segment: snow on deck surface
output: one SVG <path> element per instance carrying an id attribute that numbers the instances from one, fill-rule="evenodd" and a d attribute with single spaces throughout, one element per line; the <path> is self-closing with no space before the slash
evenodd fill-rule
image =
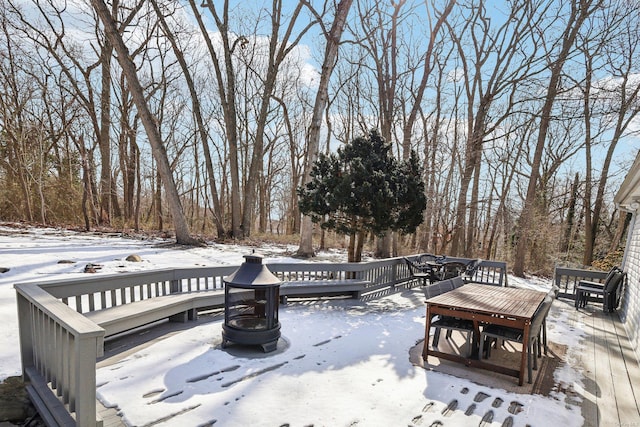
<path id="1" fill-rule="evenodd" d="M 451 426 L 484 425 L 548 425 L 568 427 L 583 425 L 579 398 L 559 392 L 546 396 L 512 392 L 480 385 L 448 375 L 414 366 L 409 359 L 409 352 L 424 336 L 424 297 L 417 288 L 370 301 L 332 300 L 281 306 L 279 315 L 282 326 L 282 339 L 276 352 L 261 357 L 232 348 L 221 349 L 221 318 L 215 318 L 158 340 L 97 371 L 98 395 L 104 405 L 117 407 L 128 425 L 189 426 L 211 425 L 230 426 L 421 426 L 441 425 Z M 101 273 L 109 273 L 181 266 L 239 265 L 251 248 L 233 245 L 212 245 L 206 248 L 181 249 L 172 247 L 159 240 L 141 240 L 47 229 L 14 229 L 0 226 L 0 267 L 10 268 L 9 272 L 0 275 L 0 321 L 5 326 L 0 333 L 0 379 L 21 374 L 14 283 L 46 278 L 80 275 L 87 263 L 102 264 Z M 562 321 L 563 311 L 552 311 L 549 341 L 569 346 L 565 359 L 570 361 L 580 354 L 583 333 L 577 325 Z M 569 364 L 561 364 L 554 374 L 555 380 L 573 390 L 582 388 L 581 373 Z M 296 248 L 262 247 L 266 262 L 296 262 L 286 254 Z M 551 285 L 546 281 L 525 281 L 510 277 L 509 285 L 545 290 Z M 135 252 L 143 258 L 141 263 L 125 262 L 125 257 Z M 58 264 L 60 260 L 74 260 L 75 264 Z"/>

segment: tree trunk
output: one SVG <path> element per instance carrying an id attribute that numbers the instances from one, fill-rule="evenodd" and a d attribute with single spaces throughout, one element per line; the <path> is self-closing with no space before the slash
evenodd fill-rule
<path id="1" fill-rule="evenodd" d="M 153 210 L 153 214 L 155 214 L 156 222 L 156 226 L 157 230 L 162 231 L 164 230 L 163 212 L 162 203 L 162 184 L 161 179 L 159 173 L 155 173 L 155 181 L 154 201 L 152 205 Z"/>
<path id="2" fill-rule="evenodd" d="M 483 139 L 486 132 L 486 127 L 487 113 L 492 101 L 493 97 L 488 94 L 480 99 L 480 104 L 472 122 L 468 125 L 470 134 L 465 149 L 464 166 L 460 183 L 460 190 L 456 210 L 456 214 L 452 240 L 451 254 L 455 256 L 469 256 L 466 252 L 467 242 L 472 237 L 466 235 L 466 223 L 472 219 L 467 217 L 467 197 L 474 173 L 480 166 L 482 157 Z"/>
<path id="3" fill-rule="evenodd" d="M 208 136 L 202 115 L 198 94 L 187 63 L 181 50 L 158 5 L 156 0 L 152 0 L 151 2 L 157 15 L 165 35 L 171 44 L 174 53 L 181 67 L 190 95 L 198 132 L 204 152 L 206 168 L 208 176 L 213 207 L 212 211 L 218 237 L 222 239 L 225 235 L 225 228 L 222 220 L 223 216 L 222 208 L 220 203 L 215 176 L 208 142 Z"/>
<path id="4" fill-rule="evenodd" d="M 357 239 L 357 241 L 355 249 L 354 260 L 353 262 L 360 262 L 362 261 L 362 257 L 364 242 L 366 236 L 364 231 L 360 230 L 356 235 Z"/>
<path id="5" fill-rule="evenodd" d="M 356 234 L 357 233 L 353 232 L 349 235 L 348 250 L 348 262 L 356 262 L 355 254 L 356 242 Z"/>
<path id="6" fill-rule="evenodd" d="M 113 48 L 109 40 L 106 39 L 100 57 L 101 69 L 100 121 L 98 141 L 101 159 L 100 182 L 100 223 L 103 225 L 109 225 L 111 220 L 111 197 L 112 193 L 111 182 L 111 143 L 110 138 L 111 116 L 111 61 Z M 112 6 L 112 14 L 118 9 L 118 1 L 116 0 Z"/>
<path id="7" fill-rule="evenodd" d="M 320 140 L 320 132 L 323 114 L 328 98 L 328 90 L 329 80 L 335 66 L 338 53 L 339 45 L 346 21 L 347 16 L 353 0 L 341 0 L 337 6 L 334 21 L 327 37 L 324 57 L 318 90 L 315 100 L 311 122 L 309 129 L 309 134 L 303 180 L 303 185 L 309 181 L 311 170 L 318 156 Z M 314 255 L 312 240 L 313 228 L 313 224 L 310 217 L 304 216 L 301 223 L 300 230 L 300 244 L 297 253 L 298 256 L 310 257 Z"/>
<path id="8" fill-rule="evenodd" d="M 292 125 L 288 108 L 286 102 L 281 98 L 274 95 L 273 99 L 277 101 L 282 109 L 284 122 L 287 133 L 287 137 L 289 141 L 289 159 L 291 167 L 289 196 L 288 207 L 285 213 L 286 217 L 286 225 L 285 234 L 289 235 L 298 233 L 300 230 L 300 212 L 297 203 L 298 198 L 296 189 L 300 179 L 299 169 L 297 166 L 297 153 L 296 138 L 293 125 Z"/>
<path id="9" fill-rule="evenodd" d="M 103 24 L 106 37 L 114 47 L 117 53 L 119 63 L 127 79 L 128 85 L 150 143 L 153 155 L 166 192 L 169 208 L 172 215 L 176 236 L 177 244 L 199 245 L 202 243 L 191 237 L 181 204 L 167 156 L 166 151 L 154 118 L 147 105 L 143 90 L 137 75 L 135 65 L 132 60 L 122 38 L 106 5 L 104 0 L 90 0 Z"/>
<path id="10" fill-rule="evenodd" d="M 140 159 L 140 153 L 136 146 L 135 156 L 136 176 L 136 201 L 134 219 L 135 217 L 135 230 L 138 231 L 140 230 L 140 222 L 141 206 L 142 192 L 141 188 L 142 184 L 141 174 Z"/>
<path id="11" fill-rule="evenodd" d="M 235 238 L 240 238 L 244 235 L 241 228 L 242 212 L 240 192 L 241 191 L 238 154 L 239 150 L 238 143 L 237 109 L 235 100 L 236 88 L 235 72 L 231 55 L 239 42 L 242 46 L 246 39 L 242 36 L 238 37 L 230 44 L 228 27 L 229 21 L 228 10 L 229 6 L 228 0 L 224 0 L 222 20 L 218 15 L 212 1 L 204 0 L 207 7 L 212 13 L 223 44 L 225 74 L 223 74 L 218 56 L 209 35 L 209 30 L 204 23 L 197 5 L 194 0 L 188 0 L 208 49 L 214 68 L 220 100 L 224 118 L 224 126 L 229 149 L 229 170 L 231 185 L 230 191 L 231 207 L 231 235 Z"/>
<path id="12" fill-rule="evenodd" d="M 592 166 L 591 143 L 591 114 L 590 101 L 592 73 L 592 67 L 591 58 L 587 55 L 587 60 L 585 74 L 585 88 L 583 94 L 583 109 L 585 129 L 585 179 L 584 200 L 585 214 L 584 218 L 585 230 L 585 247 L 583 257 L 583 265 L 590 266 L 592 262 L 595 238 L 595 233 L 592 215 L 591 201 L 592 189 Z"/>
<path id="13" fill-rule="evenodd" d="M 564 227 L 565 229 L 561 243 L 560 248 L 560 252 L 565 254 L 568 253 L 570 246 L 575 217 L 575 212 L 576 204 L 578 196 L 579 178 L 579 173 L 576 173 L 573 184 L 571 186 L 569 203 L 568 204 L 567 216 Z"/>
<path id="14" fill-rule="evenodd" d="M 133 220 L 136 172 L 135 153 L 135 135 L 134 130 L 129 122 L 131 104 L 129 98 L 124 77 L 125 76 L 121 75 L 120 83 L 121 97 L 120 120 L 120 132 L 118 144 L 119 162 L 122 175 L 122 187 L 125 221 L 129 221 Z"/>
<path id="15" fill-rule="evenodd" d="M 632 214 L 624 211 L 620 211 L 617 226 L 609 248 L 609 252 L 612 252 L 620 248 L 626 231 L 631 221 Z"/>
<path id="16" fill-rule="evenodd" d="M 638 95 L 640 92 L 640 85 L 636 84 L 630 92 L 628 97 L 622 96 L 622 102 L 623 104 L 618 112 L 618 116 L 615 129 L 604 160 L 600 177 L 593 210 L 592 227 L 591 237 L 592 241 L 591 247 L 594 246 L 604 202 L 604 198 L 608 179 L 608 174 L 611 164 L 616 146 L 622 137 L 629 124 L 633 123 L 640 110 L 637 106 L 633 106 L 637 103 Z M 625 83 L 629 82 L 629 75 L 623 77 Z M 626 84 L 623 86 L 623 94 L 626 93 Z M 629 116 L 624 115 L 629 112 Z"/>
<path id="17" fill-rule="evenodd" d="M 375 257 L 381 259 L 390 257 L 391 251 L 392 231 L 388 230 L 383 236 L 376 236 L 376 246 Z"/>
<path id="18" fill-rule="evenodd" d="M 283 16 L 282 9 L 283 4 L 282 0 L 273 0 L 271 13 L 272 31 L 269 40 L 269 48 L 268 65 L 264 82 L 260 107 L 256 119 L 257 123 L 248 176 L 246 182 L 243 202 L 244 206 L 241 226 L 244 238 L 250 236 L 253 228 L 253 219 L 256 203 L 257 187 L 262 178 L 263 170 L 264 136 L 270 109 L 270 102 L 281 65 L 287 56 L 298 43 L 301 36 L 315 23 L 312 21 L 306 25 L 296 39 L 290 42 L 290 38 L 296 25 L 303 3 L 299 3 L 291 14 L 289 23 L 285 30 L 281 40 L 279 40 L 279 33 L 281 25 L 280 21 Z"/>

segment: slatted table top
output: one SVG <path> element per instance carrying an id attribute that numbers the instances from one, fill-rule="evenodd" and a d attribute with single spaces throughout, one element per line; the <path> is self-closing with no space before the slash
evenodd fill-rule
<path id="1" fill-rule="evenodd" d="M 531 318 L 546 295 L 544 292 L 527 289 L 501 287 L 470 283 L 440 295 L 428 299 L 427 304 L 431 306 L 440 306 L 454 308 L 460 310 L 466 310 L 484 314 L 506 316 L 527 319 Z"/>

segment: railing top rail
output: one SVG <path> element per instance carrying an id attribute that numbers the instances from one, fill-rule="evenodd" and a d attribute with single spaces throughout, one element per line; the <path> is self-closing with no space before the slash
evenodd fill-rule
<path id="1" fill-rule="evenodd" d="M 225 276 L 230 274 L 238 268 L 238 266 L 217 266 L 215 267 L 205 267 L 145 270 L 141 271 L 121 273 L 101 274 L 89 277 L 83 273 L 79 276 L 43 281 L 36 281 L 20 283 L 19 285 L 27 285 L 38 286 L 57 298 L 67 298 L 90 292 L 98 292 L 152 283 L 210 276 Z"/>
<path id="2" fill-rule="evenodd" d="M 555 272 L 555 275 L 561 274 L 562 275 L 566 275 L 586 277 L 606 277 L 608 272 L 604 271 L 596 270 L 581 268 L 575 268 L 558 266 L 554 268 Z"/>
<path id="3" fill-rule="evenodd" d="M 91 283 L 91 292 L 97 292 L 119 288 L 125 286 L 131 286 L 163 281 L 174 280 L 175 274 L 173 269 L 158 269 L 133 272 L 106 274 L 99 274 L 89 277 L 84 273 L 80 276 L 44 281 L 36 281 L 20 283 L 15 285 L 35 285 L 43 289 L 52 295 L 57 298 L 65 298 L 75 296 L 85 292 L 78 292 L 78 288 L 86 287 L 87 283 Z"/>
<path id="4" fill-rule="evenodd" d="M 504 261 L 486 260 L 482 259 L 480 263 L 481 266 L 503 267 L 507 268 L 506 267 L 506 262 Z"/>
<path id="5" fill-rule="evenodd" d="M 336 262 L 302 262 L 296 263 L 288 262 L 284 263 L 274 262 L 265 262 L 271 271 L 322 271 L 326 270 L 345 271 L 361 271 L 383 266 L 388 265 L 393 265 L 401 262 L 402 257 L 397 257 L 395 258 L 389 258 L 381 260 L 368 261 L 364 261 L 356 263 Z"/>
<path id="6" fill-rule="evenodd" d="M 229 275 L 235 271 L 240 265 L 230 265 L 228 266 L 219 266 L 197 267 L 186 267 L 182 268 L 174 269 L 174 275 L 173 279 L 176 280 L 186 279 L 199 277 L 216 276 L 224 276 Z"/>
<path id="7" fill-rule="evenodd" d="M 42 312 L 46 313 L 49 317 L 53 318 L 68 331 L 76 337 L 81 335 L 87 337 L 104 337 L 105 333 L 104 329 L 61 302 L 49 293 L 36 285 L 24 284 L 16 284 L 14 286 L 15 290 L 32 304 L 37 305 Z"/>
<path id="8" fill-rule="evenodd" d="M 44 289 L 53 296 L 57 298 L 67 298 L 91 292 L 98 292 L 158 282 L 169 281 L 211 276 L 226 276 L 234 272 L 240 266 L 217 266 L 213 267 L 204 267 L 148 270 L 133 272 L 105 274 L 100 274 L 88 277 L 84 272 L 81 276 L 69 277 L 62 279 L 32 281 L 15 284 L 34 286 Z M 343 271 L 354 272 L 367 270 L 374 266 L 381 266 L 385 264 L 373 262 L 368 264 L 324 263 L 270 263 L 265 265 L 274 272 L 301 271 L 317 272 L 324 271 Z"/>
<path id="9" fill-rule="evenodd" d="M 17 285 L 36 285 L 45 290 L 56 298 L 67 298 L 90 292 L 98 292 L 133 286 L 159 282 L 211 276 L 227 276 L 239 267 L 234 265 L 221 266 L 177 268 L 170 268 L 121 273 L 101 274 L 91 277 L 84 275 L 51 280 L 26 282 Z M 396 257 L 382 260 L 366 261 L 358 263 L 330 262 L 271 262 L 265 263 L 272 272 L 321 272 L 325 271 L 348 272 L 360 272 L 382 267 L 391 266 L 402 263 L 403 257 Z M 480 265 L 487 267 L 505 267 L 506 263 L 502 261 L 482 260 Z M 464 258 L 448 257 L 449 260 L 473 260 Z"/>

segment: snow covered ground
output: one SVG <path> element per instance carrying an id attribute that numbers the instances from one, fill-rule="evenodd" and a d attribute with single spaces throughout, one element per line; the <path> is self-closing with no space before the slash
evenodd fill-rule
<path id="1" fill-rule="evenodd" d="M 126 423 L 133 425 L 181 426 L 373 426 L 561 425 L 567 427 L 583 425 L 583 419 L 576 402 L 558 391 L 547 396 L 516 393 L 490 388 L 448 375 L 414 366 L 409 359 L 409 350 L 424 337 L 424 301 L 403 293 L 397 293 L 372 301 L 324 301 L 311 304 L 289 304 L 280 308 L 283 348 L 268 356 L 256 357 L 221 348 L 221 320 L 214 319 L 157 341 L 111 365 L 97 369 L 98 396 L 105 405 L 117 407 Z M 103 265 L 98 274 L 182 266 L 239 265 L 252 248 L 233 245 L 211 245 L 205 248 L 179 249 L 159 239 L 144 240 L 52 229 L 17 229 L 0 226 L 0 266 L 11 269 L 0 277 L 0 379 L 21 374 L 14 283 L 52 277 L 82 275 L 86 263 Z M 556 320 L 549 331 L 549 341 L 569 346 L 565 359 L 570 361 L 580 353 L 580 330 L 567 331 L 560 311 L 551 313 Z M 270 246 L 258 249 L 265 255 L 265 262 L 296 262 L 287 255 L 296 248 Z M 568 363 L 560 366 L 554 373 L 555 381 L 580 387 L 580 373 Z M 549 281 L 521 280 L 509 276 L 509 285 L 547 290 Z M 144 262 L 134 263 L 124 261 L 129 254 L 139 254 Z"/>

